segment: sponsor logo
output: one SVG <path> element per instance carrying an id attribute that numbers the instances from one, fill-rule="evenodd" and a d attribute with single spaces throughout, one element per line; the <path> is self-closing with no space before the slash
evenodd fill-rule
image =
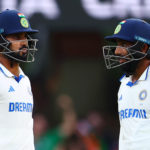
<path id="1" fill-rule="evenodd" d="M 133 118 L 146 119 L 147 118 L 146 111 L 147 110 L 141 109 L 135 109 L 129 108 L 127 109 L 122 110 L 119 112 L 119 116 L 120 120 L 129 118 Z"/>
<path id="2" fill-rule="evenodd" d="M 10 102 L 9 105 L 9 112 L 32 112 L 33 108 L 33 104 L 31 103 L 15 102 L 14 104 L 14 102 Z"/>

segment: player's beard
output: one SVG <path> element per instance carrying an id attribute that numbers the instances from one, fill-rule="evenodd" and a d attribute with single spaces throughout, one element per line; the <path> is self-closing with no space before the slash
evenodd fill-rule
<path id="1" fill-rule="evenodd" d="M 122 70 L 126 75 L 127 76 L 133 75 L 134 74 L 138 64 L 140 60 L 135 60 L 137 61 L 132 61 L 121 66 L 120 66 Z"/>
<path id="2" fill-rule="evenodd" d="M 26 46 L 24 46 L 20 48 L 19 51 L 16 52 L 12 50 L 10 50 L 14 52 L 12 53 L 11 53 L 8 55 L 3 54 L 4 56 L 5 57 L 10 60 L 10 66 L 12 69 L 15 63 L 19 63 L 22 62 L 18 60 L 26 61 L 28 56 L 28 49 Z M 22 54 L 21 56 L 21 50 L 22 52 L 23 48 L 26 48 L 27 50 L 27 52 Z"/>
<path id="3" fill-rule="evenodd" d="M 16 52 L 14 51 L 14 52 L 9 54 L 10 56 L 7 56 L 11 61 L 19 63 L 20 61 L 19 60 L 26 61 L 27 60 L 27 56 L 28 56 L 28 47 L 25 46 L 23 46 L 19 49 L 19 51 Z M 22 53 L 22 50 L 25 48 L 27 49 L 27 52 L 26 53 Z M 22 53 L 22 54 L 21 53 Z M 13 57 L 13 58 L 12 57 Z M 16 59 L 15 59 L 16 58 Z"/>

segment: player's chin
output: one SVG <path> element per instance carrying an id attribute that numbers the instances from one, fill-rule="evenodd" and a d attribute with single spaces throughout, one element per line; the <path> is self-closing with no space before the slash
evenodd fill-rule
<path id="1" fill-rule="evenodd" d="M 24 49 L 21 49 L 19 53 L 21 54 L 19 55 L 23 55 L 27 54 L 28 50 L 27 48 L 22 48 Z"/>
<path id="2" fill-rule="evenodd" d="M 27 57 L 28 51 L 27 50 L 23 50 L 19 52 L 18 55 L 20 55 L 20 57 Z"/>
<path id="3" fill-rule="evenodd" d="M 19 52 L 14 55 L 16 59 L 17 58 L 19 60 L 21 60 L 26 61 L 27 59 L 28 53 L 25 53 Z"/>

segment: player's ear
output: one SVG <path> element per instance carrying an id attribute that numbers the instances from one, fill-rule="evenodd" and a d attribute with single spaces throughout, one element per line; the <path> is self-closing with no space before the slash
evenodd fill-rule
<path id="1" fill-rule="evenodd" d="M 148 44 L 144 43 L 146 44 L 143 44 L 141 51 L 142 52 L 146 53 L 147 52 L 149 48 Z"/>

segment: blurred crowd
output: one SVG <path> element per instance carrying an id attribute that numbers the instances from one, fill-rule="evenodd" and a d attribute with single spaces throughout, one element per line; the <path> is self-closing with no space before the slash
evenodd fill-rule
<path id="1" fill-rule="evenodd" d="M 48 120 L 43 114 L 38 113 L 34 115 L 34 125 L 35 145 L 35 149 L 38 150 L 117 150 L 118 148 L 116 140 L 113 136 L 111 130 L 109 130 L 110 124 L 105 114 L 96 111 L 92 111 L 88 113 L 86 117 L 82 118 L 78 118 L 74 108 L 72 99 L 67 95 L 62 95 L 57 98 L 57 108 L 61 110 L 61 123 L 60 123 L 54 127 L 50 127 Z"/>

